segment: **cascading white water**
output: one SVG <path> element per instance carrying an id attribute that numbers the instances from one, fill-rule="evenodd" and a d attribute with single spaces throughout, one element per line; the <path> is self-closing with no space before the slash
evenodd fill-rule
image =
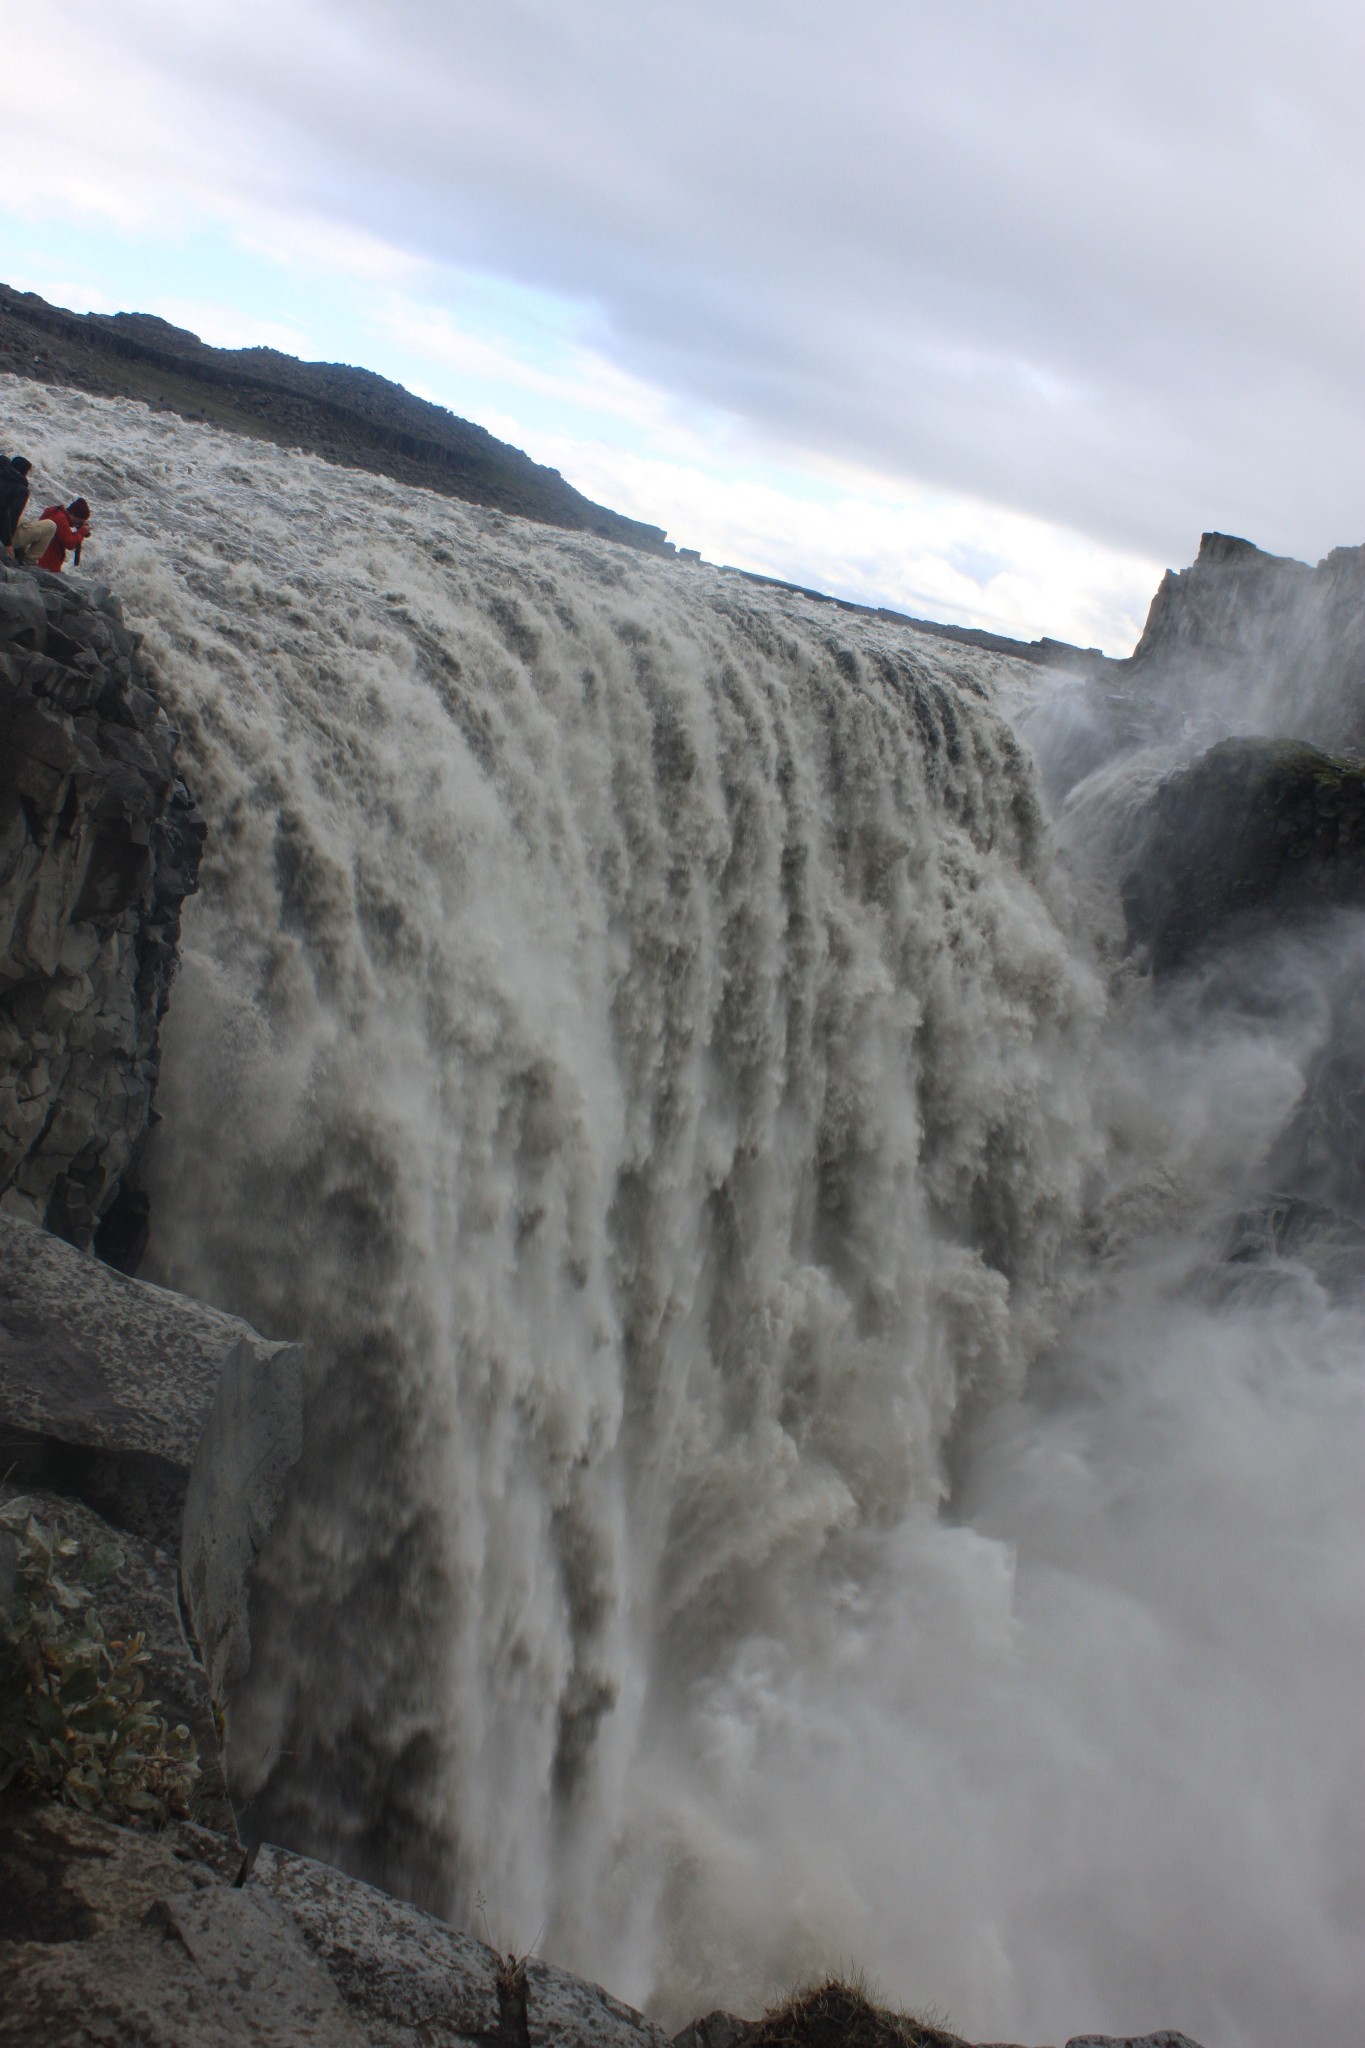
<path id="1" fill-rule="evenodd" d="M 1120 975 L 1107 999 L 1055 875 L 1030 760 L 993 709 L 1027 690 L 1020 668 L 701 571 L 513 522 L 162 417 L 2 380 L 17 435 L 45 478 L 97 505 L 99 557 L 154 654 L 211 836 L 168 1025 L 151 1179 L 154 1274 L 311 1346 L 309 1447 L 253 1613 L 253 1673 L 232 1715 L 235 1765 L 256 1825 L 592 1974 L 677 2020 L 722 2001 L 749 2007 L 806 1970 L 861 1961 L 889 1994 L 946 2005 L 962 2030 L 1039 2036 L 1178 2023 L 1214 2048 L 1337 2047 L 1360 1992 L 1349 1675 L 1359 1654 L 1361 1311 L 1292 1260 L 1220 1281 L 1210 1233 L 1254 1193 L 1332 1027 L 1332 990 L 1362 942 L 1352 923 L 1247 958 L 1218 998 L 1159 1008 Z"/>

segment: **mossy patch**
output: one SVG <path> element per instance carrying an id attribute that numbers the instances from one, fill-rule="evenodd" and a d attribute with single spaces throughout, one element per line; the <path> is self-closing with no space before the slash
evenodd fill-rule
<path id="1" fill-rule="evenodd" d="M 1258 922 L 1365 904 L 1365 767 L 1350 758 L 1329 755 L 1293 738 L 1241 738 L 1221 742 L 1161 786 L 1147 807 L 1122 891 L 1130 941 L 1145 950 L 1157 974 L 1177 968 L 1195 955 Z"/>

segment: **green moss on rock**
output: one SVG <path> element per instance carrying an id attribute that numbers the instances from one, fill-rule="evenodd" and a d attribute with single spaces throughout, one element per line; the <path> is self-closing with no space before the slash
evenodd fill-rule
<path id="1" fill-rule="evenodd" d="M 1171 972 L 1214 942 L 1252 926 L 1259 918 L 1365 903 L 1365 765 L 1292 739 L 1242 738 L 1223 741 L 1160 787 L 1141 822 L 1137 852 L 1122 882 L 1122 894 L 1130 942 L 1146 952 L 1156 973 Z"/>

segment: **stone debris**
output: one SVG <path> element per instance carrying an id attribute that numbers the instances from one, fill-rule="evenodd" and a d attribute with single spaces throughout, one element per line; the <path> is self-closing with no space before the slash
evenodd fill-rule
<path id="1" fill-rule="evenodd" d="M 176 769 L 176 739 L 115 597 L 84 580 L 0 565 L 0 1207 L 86 1246 L 113 1209 L 148 1128 L 159 1057 L 158 1034 L 176 964 L 181 903 L 195 887 L 205 827 Z M 136 1204 L 109 1227 L 135 1262 L 141 1234 Z"/>

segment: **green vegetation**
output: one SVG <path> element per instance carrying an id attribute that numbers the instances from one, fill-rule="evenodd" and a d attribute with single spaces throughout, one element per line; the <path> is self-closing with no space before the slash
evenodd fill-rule
<path id="1" fill-rule="evenodd" d="M 124 1560 L 114 1544 L 103 1545 L 82 1562 L 78 1542 L 39 1521 L 29 1499 L 17 1497 L 0 1507 L 0 1538 L 11 1537 L 15 1554 L 13 1599 L 8 1612 L 0 1600 L 0 1792 L 9 1787 L 45 1794 L 80 1810 L 128 1825 L 155 1826 L 188 1815 L 199 1773 L 196 1744 L 185 1725 L 170 1726 L 144 1697 L 144 1667 L 150 1662 L 141 1634 L 116 1639 L 107 1634 L 93 1598 Z"/>

